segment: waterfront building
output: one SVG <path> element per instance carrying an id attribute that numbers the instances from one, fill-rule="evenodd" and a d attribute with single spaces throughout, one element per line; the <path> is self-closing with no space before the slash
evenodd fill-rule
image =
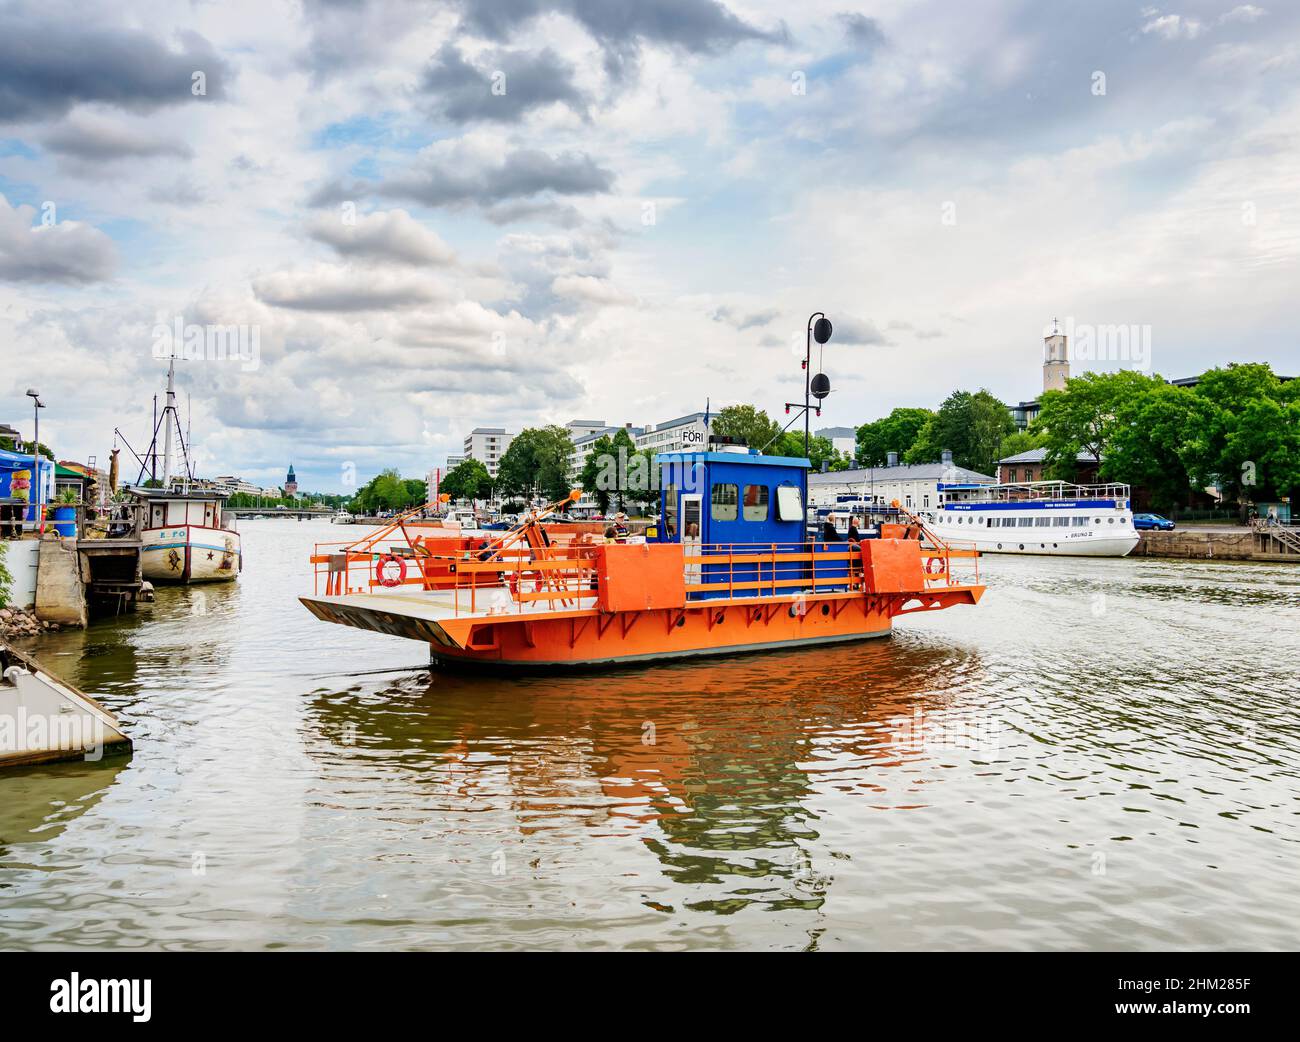
<path id="1" fill-rule="evenodd" d="M 613 438 L 620 430 L 624 430 L 633 441 L 634 446 L 639 435 L 643 434 L 644 428 L 634 427 L 629 423 L 620 428 L 615 426 L 606 426 L 573 439 L 573 446 L 568 459 L 568 470 L 571 482 L 577 482 L 595 445 L 602 437 Z"/>
<path id="2" fill-rule="evenodd" d="M 296 497 L 298 485 L 292 463 L 290 463 L 284 487 L 284 495 L 288 498 L 292 498 Z"/>
<path id="3" fill-rule="evenodd" d="M 995 477 L 954 465 L 950 451 L 945 451 L 942 460 L 934 463 L 912 464 L 899 464 L 897 452 L 887 453 L 887 466 L 822 473 L 809 473 L 809 505 L 814 508 L 833 509 L 842 505 L 846 512 L 851 511 L 850 502 L 886 507 L 894 501 L 911 510 L 929 510 L 937 508 L 939 501 L 939 485 L 957 483 L 970 485 L 995 484 Z"/>
<path id="4" fill-rule="evenodd" d="M 1044 337 L 1044 352 L 1042 370 L 1043 391 L 1063 390 L 1070 375 L 1068 335 L 1057 331 L 1054 324 L 1053 332 Z M 1008 408 L 1017 430 L 1023 431 L 1036 420 L 1042 407 L 1037 398 L 1031 401 L 1023 401 Z"/>
<path id="5" fill-rule="evenodd" d="M 827 438 L 837 452 L 843 453 L 850 457 L 854 456 L 856 452 L 856 429 L 849 427 L 840 426 L 823 428 L 813 432 L 814 436 Z"/>
<path id="6" fill-rule="evenodd" d="M 591 420 L 575 419 L 568 422 L 565 426 L 569 433 L 570 439 L 575 442 L 591 434 L 605 430 L 608 426 L 604 420 Z"/>
<path id="7" fill-rule="evenodd" d="M 998 460 L 997 475 L 997 483 L 1027 483 L 1045 480 L 1044 471 L 1047 452 L 1046 448 L 1036 448 Z M 1077 457 L 1077 465 L 1073 480 L 1077 483 L 1084 484 L 1098 480 L 1099 463 L 1094 455 L 1080 450 Z"/>
<path id="8" fill-rule="evenodd" d="M 573 447 L 568 459 L 569 483 L 575 488 L 580 488 L 582 472 L 597 442 L 603 437 L 613 438 L 620 430 L 624 430 L 632 439 L 635 448 L 638 437 L 644 432 L 644 428 L 631 426 L 629 422 L 622 427 L 607 426 L 591 431 L 573 439 Z M 589 490 L 583 489 L 582 497 L 574 505 L 573 509 L 579 513 L 591 513 L 597 509 L 598 504 Z"/>
<path id="9" fill-rule="evenodd" d="M 241 493 L 252 495 L 264 495 L 265 491 L 263 488 L 236 476 L 226 475 L 228 476 L 218 476 L 212 479 L 213 487 L 228 494 Z"/>
<path id="10" fill-rule="evenodd" d="M 507 433 L 504 427 L 476 427 L 464 439 L 464 457 L 478 460 L 484 464 L 489 474 L 493 479 L 497 477 L 501 458 L 505 453 L 515 435 Z"/>
<path id="11" fill-rule="evenodd" d="M 637 450 L 650 449 L 657 453 L 700 451 L 707 450 L 712 417 L 706 424 L 706 412 L 696 412 L 660 423 L 647 425 L 635 439 Z M 759 450 L 763 446 L 752 446 Z"/>

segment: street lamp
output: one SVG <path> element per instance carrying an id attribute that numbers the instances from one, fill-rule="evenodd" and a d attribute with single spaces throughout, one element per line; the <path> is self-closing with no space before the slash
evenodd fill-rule
<path id="1" fill-rule="evenodd" d="M 810 367 L 811 343 L 814 339 L 822 346 L 831 338 L 833 329 L 831 323 L 824 313 L 818 312 L 809 317 L 806 332 L 806 354 L 802 364 L 805 374 L 805 398 L 802 408 L 805 418 L 805 457 L 810 451 L 810 412 L 814 407 L 820 417 L 820 403 L 830 392 L 830 380 L 823 372 L 812 376 Z M 786 403 L 786 413 L 798 403 Z M 818 405 L 813 407 L 809 397 L 817 399 Z"/>
<path id="2" fill-rule="evenodd" d="M 33 400 L 34 418 L 34 434 L 33 451 L 34 465 L 33 469 L 34 487 L 34 508 L 33 521 L 39 534 L 43 536 L 44 521 L 41 503 L 40 450 L 39 433 L 39 410 L 45 407 L 40 398 L 37 390 L 29 388 L 25 394 Z"/>

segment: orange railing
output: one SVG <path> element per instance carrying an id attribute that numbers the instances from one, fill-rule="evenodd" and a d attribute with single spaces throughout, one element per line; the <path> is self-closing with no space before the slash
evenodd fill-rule
<path id="1" fill-rule="evenodd" d="M 705 599 L 721 596 L 773 596 L 801 592 L 859 591 L 865 588 L 863 552 L 859 544 L 814 542 L 785 544 L 710 544 L 687 548 L 684 559 L 688 600 Z M 933 543 L 923 537 L 919 546 L 925 590 L 978 583 L 978 552 L 969 547 L 959 547 L 943 542 Z M 957 576 L 953 566 L 954 561 L 971 561 L 973 574 Z"/>
<path id="2" fill-rule="evenodd" d="M 456 612 L 523 612 L 545 606 L 557 610 L 592 606 L 599 594 L 598 545 L 581 539 L 566 544 L 552 543 L 537 521 L 548 512 L 539 513 L 517 528 L 496 537 L 464 536 L 446 530 L 421 532 L 411 513 L 354 542 L 316 543 L 312 557 L 316 593 L 332 597 L 388 591 L 400 597 L 410 586 Z M 868 590 L 862 546 L 848 543 L 807 542 L 779 544 L 687 544 L 682 549 L 687 601 Z M 974 562 L 974 582 L 978 584 L 978 552 L 936 539 L 918 520 L 909 535 L 918 541 L 923 591 L 968 584 L 972 579 L 953 575 L 954 561 Z"/>

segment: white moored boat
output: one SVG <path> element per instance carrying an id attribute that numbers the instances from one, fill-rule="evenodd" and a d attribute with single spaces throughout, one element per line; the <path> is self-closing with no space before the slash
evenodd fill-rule
<path id="1" fill-rule="evenodd" d="M 178 487 L 171 490 L 136 488 L 131 491 L 144 504 L 144 523 L 141 531 L 142 549 L 142 574 L 147 580 L 184 583 L 234 580 L 242 567 L 240 537 L 232 514 L 223 510 L 227 498 L 219 493 Z"/>
<path id="2" fill-rule="evenodd" d="M 1077 485 L 1058 481 L 1041 481 L 1022 484 L 938 484 L 939 508 L 926 514 L 927 523 L 940 538 L 987 553 L 1122 557 L 1132 551 L 1140 539 L 1134 525 L 1128 484 Z"/>
<path id="3" fill-rule="evenodd" d="M 141 466 L 135 487 L 129 488 L 143 514 L 139 525 L 142 548 L 142 574 L 147 580 L 185 583 L 234 580 L 242 567 L 241 545 L 233 513 L 223 510 L 229 495 L 213 488 L 199 487 L 194 477 L 186 438 L 175 402 L 174 358 L 170 360 L 165 405 L 154 426 L 152 441 L 144 456 L 136 454 Z M 181 473 L 173 476 L 173 436 L 179 442 Z M 161 453 L 157 450 L 160 432 L 163 444 Z"/>
<path id="4" fill-rule="evenodd" d="M 330 519 L 332 524 L 351 524 L 355 523 L 355 517 L 344 509 L 340 509 Z"/>

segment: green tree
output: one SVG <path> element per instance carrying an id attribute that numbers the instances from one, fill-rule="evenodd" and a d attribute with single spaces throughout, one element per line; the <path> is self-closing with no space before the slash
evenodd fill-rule
<path id="1" fill-rule="evenodd" d="M 1135 385 L 1115 404 L 1115 418 L 1104 453 L 1100 475 L 1105 479 L 1142 487 L 1148 491 L 1153 508 L 1168 511 L 1185 499 L 1192 484 L 1188 466 L 1194 457 L 1196 431 L 1205 423 L 1207 410 L 1204 403 L 1189 391 L 1157 380 L 1147 385 Z"/>
<path id="2" fill-rule="evenodd" d="M 1067 380 L 1065 389 L 1044 392 L 1040 400 L 1042 406 L 1034 426 L 1043 433 L 1046 456 L 1046 472 L 1064 480 L 1074 480 L 1078 454 L 1082 452 L 1094 458 L 1103 460 L 1121 422 L 1120 416 L 1135 398 L 1163 382 L 1158 376 L 1149 376 L 1133 370 L 1122 370 L 1114 373 L 1085 373 Z"/>
<path id="3" fill-rule="evenodd" d="M 646 462 L 637 463 L 638 454 L 633 439 L 627 430 L 620 428 L 612 436 L 604 435 L 594 440 L 578 480 L 582 488 L 593 497 L 602 513 L 608 512 L 612 501 L 618 504 L 619 509 L 624 509 L 627 501 L 637 498 L 636 494 L 644 491 L 651 472 L 642 469 Z"/>
<path id="4" fill-rule="evenodd" d="M 1244 516 L 1249 502 L 1289 495 L 1300 485 L 1300 388 L 1282 383 L 1267 364 L 1250 363 L 1212 369 L 1202 375 L 1193 393 L 1204 409 L 1189 446 L 1189 471 L 1196 484 L 1216 484 L 1226 500 L 1238 503 Z"/>
<path id="5" fill-rule="evenodd" d="M 627 494 L 628 499 L 639 506 L 644 511 L 654 512 L 658 508 L 660 497 L 660 485 L 658 469 L 655 458 L 657 454 L 655 450 L 647 448 L 637 451 L 635 459 L 630 466 L 634 474 L 643 475 L 643 479 L 631 482 Z"/>
<path id="6" fill-rule="evenodd" d="M 0 541 L 0 607 L 7 606 L 11 591 L 12 577 L 5 567 L 5 560 L 7 549 L 7 545 L 4 541 Z"/>
<path id="7" fill-rule="evenodd" d="M 491 495 L 492 479 L 485 465 L 477 459 L 467 458 L 453 468 L 442 478 L 439 488 L 440 493 L 445 493 L 451 496 L 453 500 L 465 499 L 470 500 L 486 498 Z"/>
<path id="8" fill-rule="evenodd" d="M 856 458 L 863 467 L 883 466 L 887 461 L 887 452 L 895 451 L 905 458 L 928 421 L 936 415 L 932 410 L 914 407 L 895 407 L 889 415 L 857 428 Z"/>
<path id="9" fill-rule="evenodd" d="M 500 460 L 498 475 L 499 486 L 507 494 L 525 496 L 531 498 L 540 495 L 553 502 L 562 499 L 569 493 L 568 472 L 568 458 L 573 446 L 568 431 L 563 427 L 553 425 L 540 428 L 527 428 L 514 438 Z"/>
<path id="10" fill-rule="evenodd" d="M 993 473 L 1003 439 L 1015 429 L 1006 405 L 984 388 L 977 392 L 955 391 L 945 400 L 936 414 L 926 421 L 904 458 L 907 463 L 935 462 L 941 459 L 943 450 L 951 450 L 956 465 L 988 474 Z"/>
<path id="11" fill-rule="evenodd" d="M 603 477 L 608 474 L 608 460 L 615 454 L 612 440 L 608 435 L 602 435 L 593 442 L 579 477 L 580 486 L 595 500 L 600 513 L 608 513 L 611 497 L 611 491 Z"/>
<path id="12" fill-rule="evenodd" d="M 740 404 L 723 408 L 712 421 L 712 434 L 740 440 L 753 449 L 769 453 L 773 444 L 782 431 L 780 425 L 768 417 L 767 413 L 748 404 Z"/>
<path id="13" fill-rule="evenodd" d="M 820 472 L 823 461 L 827 463 L 830 469 L 844 469 L 835 465 L 845 462 L 843 455 L 836 450 L 830 440 L 823 436 L 814 436 L 810 438 L 806 457 L 810 460 L 812 471 Z M 768 451 L 771 455 L 805 458 L 804 437 L 803 432 L 787 431 L 782 434 Z"/>
<path id="14" fill-rule="evenodd" d="M 1022 431 L 1014 431 L 1003 438 L 998 451 L 998 460 L 1035 449 L 1042 448 L 1046 440 L 1045 435 L 1035 427 Z"/>

